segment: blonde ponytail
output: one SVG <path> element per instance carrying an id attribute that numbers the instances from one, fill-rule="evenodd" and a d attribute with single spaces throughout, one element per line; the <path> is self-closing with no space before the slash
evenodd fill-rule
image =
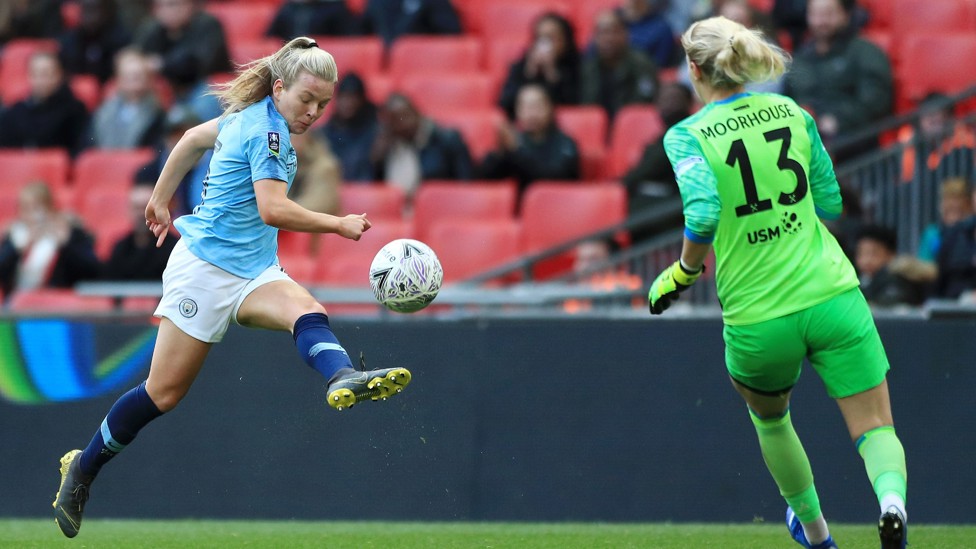
<path id="1" fill-rule="evenodd" d="M 260 101 L 272 93 L 272 86 L 276 80 L 281 79 L 286 89 L 290 87 L 302 72 L 306 72 L 317 78 L 321 78 L 329 82 L 336 82 L 338 78 L 336 63 L 331 54 L 319 48 L 315 41 L 307 37 L 299 37 L 291 40 L 273 54 L 239 67 L 239 73 L 233 80 L 224 84 L 217 85 L 212 93 L 218 97 L 224 109 L 224 115 L 238 112 L 251 105 Z"/>
<path id="2" fill-rule="evenodd" d="M 770 44 L 761 32 L 749 29 L 738 23 L 721 16 L 703 20 L 692 24 L 682 37 L 681 42 L 686 54 L 702 71 L 704 80 L 714 88 L 735 88 L 748 83 L 769 81 L 776 78 L 784 73 L 790 60 L 789 54 L 777 46 Z"/>

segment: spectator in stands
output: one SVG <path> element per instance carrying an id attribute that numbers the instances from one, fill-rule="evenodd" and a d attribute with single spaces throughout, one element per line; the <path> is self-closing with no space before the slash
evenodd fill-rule
<path id="1" fill-rule="evenodd" d="M 371 150 L 371 160 L 374 167 L 374 180 L 382 179 L 388 184 L 402 188 L 411 197 L 422 181 L 430 179 L 461 180 L 473 179 L 474 170 L 468 148 L 458 131 L 440 126 L 422 114 L 408 97 L 394 92 L 386 101 L 380 115 L 380 128 Z"/>
<path id="2" fill-rule="evenodd" d="M 143 147 L 156 146 L 161 139 L 164 125 L 165 113 L 154 92 L 152 85 L 152 72 L 146 57 L 137 50 L 131 48 L 122 51 L 116 59 L 115 92 L 99 106 L 93 117 L 92 136 L 95 147 L 110 149 L 129 149 Z"/>
<path id="3" fill-rule="evenodd" d="M 280 6 L 267 32 L 268 36 L 279 38 L 286 41 L 299 36 L 311 36 L 326 35 L 335 36 L 359 34 L 361 22 L 348 8 L 344 0 L 288 0 Z"/>
<path id="4" fill-rule="evenodd" d="M 916 177 L 923 179 L 931 175 L 937 180 L 957 176 L 971 180 L 974 170 L 974 149 L 976 149 L 976 136 L 967 124 L 955 120 L 952 104 L 948 97 L 939 93 L 932 93 L 925 98 L 919 107 L 919 121 L 918 126 L 920 133 L 916 136 L 914 127 L 907 125 L 898 131 L 898 140 L 904 148 L 902 159 L 902 182 L 910 182 Z M 916 156 L 919 151 L 927 156 L 920 172 Z"/>
<path id="5" fill-rule="evenodd" d="M 502 90 L 499 104 L 506 112 L 510 119 L 514 118 L 516 97 L 524 85 L 531 83 L 543 85 L 554 102 L 558 105 L 569 105 L 578 104 L 580 89 L 580 56 L 576 46 L 574 29 L 568 20 L 555 13 L 545 13 L 535 22 L 532 33 L 532 42 L 522 58 L 512 64 Z"/>
<path id="6" fill-rule="evenodd" d="M 873 44 L 858 37 L 850 22 L 856 0 L 809 0 L 807 12 L 810 40 L 796 52 L 792 69 L 787 73 L 785 92 L 806 108 L 811 110 L 817 121 L 820 132 L 830 148 L 830 141 L 890 114 L 893 107 L 893 81 L 891 64 L 883 51 Z"/>
<path id="7" fill-rule="evenodd" d="M 344 181 L 372 181 L 374 176 L 370 156 L 371 147 L 378 133 L 377 109 L 369 99 L 363 80 L 355 73 L 349 72 L 338 84 L 333 102 L 334 110 L 324 127 L 324 133 L 336 155 L 340 160 Z"/>
<path id="8" fill-rule="evenodd" d="M 784 31 L 789 38 L 789 43 L 783 45 L 793 49 L 799 47 L 804 40 L 807 30 L 807 0 L 774 0 L 773 7 L 771 13 L 772 21 L 777 31 Z"/>
<path id="9" fill-rule="evenodd" d="M 129 194 L 132 231 L 116 242 L 109 258 L 102 268 L 101 278 L 108 280 L 130 280 L 159 281 L 166 266 L 170 254 L 178 239 L 173 233 L 168 233 L 161 245 L 157 247 L 157 239 L 145 224 L 145 211 L 153 190 L 153 184 L 136 184 L 131 189 Z"/>
<path id="10" fill-rule="evenodd" d="M 619 109 L 628 104 L 653 102 L 657 89 L 657 67 L 646 55 L 630 46 L 626 24 L 619 12 L 610 9 L 599 14 L 595 22 L 594 49 L 583 59 L 581 71 L 581 84 L 580 103 L 585 104 L 595 104 L 603 107 L 611 121 Z"/>
<path id="11" fill-rule="evenodd" d="M 943 181 L 940 187 L 940 197 L 939 208 L 940 218 L 938 222 L 931 224 L 924 229 L 920 239 L 919 249 L 917 254 L 919 259 L 929 262 L 936 262 L 944 233 L 951 227 L 973 215 L 976 201 L 976 195 L 971 197 L 969 186 L 965 179 L 958 177 L 953 177 Z"/>
<path id="12" fill-rule="evenodd" d="M 924 288 L 915 281 L 909 279 L 896 262 L 897 244 L 895 232 L 888 228 L 875 225 L 870 225 L 862 228 L 858 237 L 855 262 L 858 272 L 861 290 L 866 300 L 873 305 L 880 306 L 909 305 L 920 305 L 924 300 L 925 295 Z"/>
<path id="13" fill-rule="evenodd" d="M 187 130 L 203 122 L 192 110 L 184 105 L 175 105 L 166 114 L 162 147 L 156 157 L 136 173 L 136 184 L 145 184 L 154 185 L 159 178 L 162 168 L 176 144 Z M 213 151 L 208 149 L 202 156 L 194 167 L 190 169 L 182 180 L 176 196 L 176 203 L 173 207 L 175 213 L 174 218 L 178 215 L 191 212 L 200 203 L 204 189 L 204 185 Z"/>
<path id="14" fill-rule="evenodd" d="M 630 215 L 633 215 L 665 199 L 679 196 L 674 172 L 664 150 L 663 133 L 656 141 L 647 144 L 638 163 L 624 175 L 623 181 L 628 190 Z M 673 82 L 661 86 L 656 105 L 667 130 L 690 115 L 693 102 L 693 95 L 691 89 L 681 83 Z"/>
<path id="15" fill-rule="evenodd" d="M 0 45 L 17 38 L 56 38 L 63 31 L 63 24 L 60 12 L 61 0 L 6 0 L 0 3 Z"/>
<path id="16" fill-rule="evenodd" d="M 957 299 L 976 290 L 976 215 L 970 215 L 964 219 L 946 227 L 941 233 L 941 239 L 936 256 L 936 265 L 938 273 L 935 285 L 934 296 L 939 298 L 950 299 Z"/>
<path id="17" fill-rule="evenodd" d="M 674 57 L 676 52 L 674 34 L 664 14 L 664 9 L 667 5 L 667 0 L 625 0 L 620 8 L 620 12 L 629 29 L 629 38 L 632 45 L 647 55 L 660 67 L 674 66 L 678 60 Z"/>
<path id="18" fill-rule="evenodd" d="M 573 251 L 573 281 L 578 285 L 589 290 L 607 293 L 639 290 L 644 282 L 639 277 L 631 273 L 623 266 L 616 266 L 609 264 L 612 255 L 620 249 L 619 244 L 611 238 L 595 238 L 579 243 Z M 593 300 L 589 298 L 571 298 L 563 301 L 563 311 L 572 314 L 592 310 Z M 634 305 L 643 306 L 643 298 L 635 300 Z"/>
<path id="19" fill-rule="evenodd" d="M 112 76 L 114 68 L 114 60 L 117 53 L 130 43 L 131 35 L 118 19 L 114 0 L 81 0 L 79 4 L 80 8 L 80 16 L 77 26 L 63 34 L 60 39 L 60 56 L 66 71 L 70 74 L 85 74 L 94 75 L 103 84 Z"/>
<path id="20" fill-rule="evenodd" d="M 207 120 L 219 116 L 221 112 L 216 100 L 207 95 L 206 81 L 208 76 L 232 70 L 223 28 L 216 18 L 202 10 L 197 0 L 153 0 L 153 19 L 144 24 L 137 33 L 134 44 L 149 56 L 151 67 L 166 78 L 174 90 L 177 102 L 189 105 L 201 119 Z"/>
<path id="21" fill-rule="evenodd" d="M 519 90 L 516 106 L 516 128 L 506 121 L 500 125 L 498 135 L 498 147 L 485 157 L 482 167 L 483 176 L 488 179 L 516 178 L 522 191 L 534 180 L 577 180 L 580 176 L 580 156 L 576 142 L 558 128 L 555 118 L 555 106 L 545 87 L 539 84 L 527 84 Z"/>
<path id="22" fill-rule="evenodd" d="M 154 0 L 114 0 L 116 5 L 117 12 L 119 20 L 127 31 L 133 36 L 143 25 L 152 20 L 152 10 Z"/>
<path id="23" fill-rule="evenodd" d="M 89 115 L 84 104 L 77 99 L 69 87 L 57 55 L 50 52 L 37 52 L 30 58 L 28 75 L 30 91 L 30 96 L 0 113 L 0 148 L 36 148 L 59 147 L 67 149 L 74 155 L 84 146 L 82 137 L 87 128 Z"/>
<path id="24" fill-rule="evenodd" d="M 97 278 L 101 266 L 95 254 L 91 235 L 85 231 L 75 219 L 56 209 L 53 196 L 47 184 L 43 182 L 36 182 L 23 187 L 18 198 L 18 218 L 11 224 L 0 245 L 0 289 L 7 298 L 14 292 L 45 288 L 69 288 L 79 281 Z"/>
<path id="25" fill-rule="evenodd" d="M 773 42 L 774 34 L 767 30 L 772 26 L 763 13 L 755 8 L 746 0 L 724 0 L 718 10 L 717 14 L 739 23 L 748 28 L 757 28 L 763 32 L 767 40 Z M 769 81 L 749 83 L 744 89 L 751 92 L 772 93 L 783 93 L 784 80 L 781 76 Z M 688 64 L 682 62 L 678 69 L 678 80 L 687 86 L 691 87 Z"/>
<path id="26" fill-rule="evenodd" d="M 366 34 L 377 34 L 388 47 L 399 37 L 406 34 L 420 34 L 431 35 L 458 34 L 462 32 L 459 16 L 449 0 L 369 0 L 363 13 L 363 26 Z"/>
<path id="27" fill-rule="evenodd" d="M 339 190 L 342 180 L 341 166 L 338 159 L 329 148 L 327 140 L 316 132 L 307 132 L 303 134 L 295 134 L 291 136 L 291 142 L 296 151 L 299 164 L 303 169 L 297 173 L 287 196 L 303 207 L 316 212 L 338 215 L 339 209 Z"/>

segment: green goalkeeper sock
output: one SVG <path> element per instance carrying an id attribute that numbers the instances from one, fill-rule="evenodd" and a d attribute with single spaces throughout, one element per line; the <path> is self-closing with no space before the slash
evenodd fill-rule
<path id="1" fill-rule="evenodd" d="M 781 417 L 764 419 L 759 417 L 750 408 L 750 415 L 755 426 L 764 460 L 783 497 L 803 523 L 810 523 L 822 516 L 818 495 L 814 485 L 812 472 L 809 460 L 792 424 L 789 410 Z"/>
<path id="2" fill-rule="evenodd" d="M 907 491 L 907 472 L 905 455 L 903 447 L 892 426 L 884 426 L 870 430 L 859 438 L 856 444 L 857 449 L 864 461 L 868 477 L 877 496 L 879 503 L 893 499 L 900 503 L 899 508 L 903 514 Z"/>

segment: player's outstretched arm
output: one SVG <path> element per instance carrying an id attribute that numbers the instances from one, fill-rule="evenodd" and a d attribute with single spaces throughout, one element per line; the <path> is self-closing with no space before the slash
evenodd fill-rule
<path id="1" fill-rule="evenodd" d="M 362 234 L 372 226 L 365 214 L 353 214 L 340 217 L 308 210 L 287 197 L 287 184 L 283 181 L 272 179 L 260 179 L 254 185 L 257 206 L 263 222 L 271 226 L 288 231 L 318 233 L 334 233 L 353 240 L 359 240 Z"/>

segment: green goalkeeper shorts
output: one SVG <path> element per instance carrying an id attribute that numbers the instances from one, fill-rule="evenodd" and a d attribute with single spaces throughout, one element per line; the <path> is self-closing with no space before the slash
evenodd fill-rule
<path id="1" fill-rule="evenodd" d="M 803 360 L 807 358 L 821 377 L 830 396 L 834 398 L 848 397 L 878 386 L 884 379 L 890 367 L 869 307 L 859 288 L 854 288 L 815 306 L 781 317 L 750 325 L 724 326 L 727 369 L 732 378 L 744 385 L 761 393 L 780 394 L 792 388 L 799 378 Z"/>

